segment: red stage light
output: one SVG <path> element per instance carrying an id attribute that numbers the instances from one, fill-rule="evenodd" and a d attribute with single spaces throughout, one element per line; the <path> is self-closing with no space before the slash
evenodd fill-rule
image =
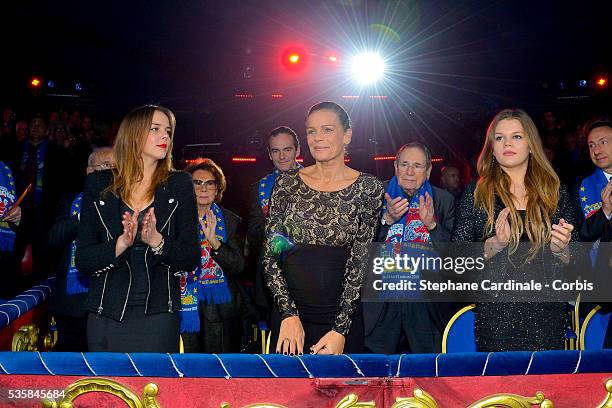
<path id="1" fill-rule="evenodd" d="M 39 79 L 35 77 L 35 78 L 32 79 L 30 83 L 32 86 L 37 88 L 41 86 L 41 82 L 40 79 Z"/>
<path id="2" fill-rule="evenodd" d="M 374 161 L 386 161 L 395 160 L 396 156 L 392 155 L 394 156 L 388 155 L 390 156 L 374 156 Z"/>
<path id="3" fill-rule="evenodd" d="M 256 162 L 256 158 L 254 157 L 232 157 L 232 162 L 238 163 L 242 163 L 247 162 L 252 163 Z"/>
<path id="4" fill-rule="evenodd" d="M 603 77 L 600 77 L 596 82 L 598 86 L 603 87 L 605 87 L 607 84 L 607 79 Z"/>
<path id="5" fill-rule="evenodd" d="M 305 65 L 306 61 L 306 55 L 304 51 L 300 48 L 296 47 L 292 47 L 284 50 L 281 56 L 281 63 L 287 70 L 292 71 L 297 71 L 303 69 Z"/>

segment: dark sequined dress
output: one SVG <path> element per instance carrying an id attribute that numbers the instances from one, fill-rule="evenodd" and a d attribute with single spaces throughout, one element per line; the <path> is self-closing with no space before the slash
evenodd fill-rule
<path id="1" fill-rule="evenodd" d="M 477 303 L 475 310 L 475 332 L 478 351 L 527 351 L 564 349 L 567 324 L 567 304 L 562 302 L 526 302 L 519 291 L 502 302 L 497 301 Z M 563 268 L 562 264 L 545 249 L 528 262 L 529 252 L 528 237 L 523 233 L 518 250 L 509 257 L 506 249 L 493 257 L 488 265 L 492 269 L 489 274 L 498 281 L 505 281 L 509 279 L 520 281 L 527 279 L 534 270 L 550 270 L 550 268 Z M 456 242 L 484 242 L 483 234 L 487 218 L 485 212 L 474 208 L 474 192 L 476 183 L 472 182 L 466 189 L 459 205 L 456 225 L 451 239 Z M 570 224 L 576 225 L 576 219 L 567 189 L 561 186 L 558 207 L 551 221 L 557 224 L 562 217 Z M 504 207 L 502 201 L 496 199 L 495 218 Z M 575 229 L 571 240 L 578 238 Z M 524 221 L 524 210 L 521 214 Z"/>

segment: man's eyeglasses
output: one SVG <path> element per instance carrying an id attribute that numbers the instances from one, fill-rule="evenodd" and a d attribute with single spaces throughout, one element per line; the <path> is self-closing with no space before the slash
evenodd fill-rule
<path id="1" fill-rule="evenodd" d="M 104 170 L 111 169 L 114 167 L 112 162 L 103 162 L 98 164 L 89 166 L 91 168 L 95 170 Z"/>
<path id="2" fill-rule="evenodd" d="M 204 188 L 212 190 L 217 188 L 217 184 L 218 184 L 216 180 L 203 180 L 193 179 L 192 181 L 194 185 L 200 187 L 200 188 L 204 187 Z"/>
<path id="3" fill-rule="evenodd" d="M 399 164 L 398 162 L 398 167 L 404 170 L 407 170 L 411 168 L 415 173 L 421 173 L 426 171 L 427 167 L 428 166 L 418 163 L 413 164 L 405 162 L 400 162 Z"/>

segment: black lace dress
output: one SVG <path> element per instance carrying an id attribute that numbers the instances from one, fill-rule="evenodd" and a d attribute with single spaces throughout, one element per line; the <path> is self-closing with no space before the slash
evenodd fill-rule
<path id="1" fill-rule="evenodd" d="M 382 183 L 374 176 L 362 173 L 353 184 L 339 191 L 325 192 L 314 190 L 304 183 L 295 169 L 282 174 L 277 180 L 270 201 L 270 211 L 266 226 L 266 238 L 263 262 L 266 281 L 276 305 L 276 313 L 273 317 L 271 347 L 275 347 L 280 323 L 283 318 L 299 315 L 306 334 L 305 350 L 316 343 L 324 334 L 333 329 L 346 337 L 345 353 L 361 352 L 363 347 L 363 324 L 360 309 L 360 295 L 368 244 L 373 240 L 383 201 L 384 191 Z"/>
<path id="2" fill-rule="evenodd" d="M 506 297 L 503 302 L 497 301 L 477 303 L 475 311 L 475 332 L 478 351 L 529 351 L 563 349 L 567 324 L 567 304 L 562 302 L 526 302 L 521 293 L 517 293 Z M 545 271 L 565 267 L 558 259 L 551 255 L 547 248 L 539 252 L 534 258 L 527 262 L 529 255 L 528 237 L 524 233 L 517 251 L 509 257 L 506 249 L 493 257 L 487 264 L 491 268 L 489 277 L 493 277 L 497 282 L 510 280 L 523 281 L 535 271 Z M 451 239 L 456 242 L 484 242 L 483 234 L 487 218 L 484 212 L 474 207 L 474 199 L 475 181 L 466 188 L 460 203 L 455 229 Z M 551 222 L 557 224 L 562 217 L 571 225 L 576 225 L 576 219 L 567 190 L 563 185 L 560 190 L 559 203 Z M 503 208 L 502 200 L 496 199 L 495 219 Z M 576 228 L 572 236 L 572 241 L 577 238 Z M 482 256 L 483 252 L 479 253 L 474 256 Z"/>

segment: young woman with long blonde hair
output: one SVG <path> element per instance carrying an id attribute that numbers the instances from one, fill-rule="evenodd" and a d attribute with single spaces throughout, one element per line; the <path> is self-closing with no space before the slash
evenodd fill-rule
<path id="1" fill-rule="evenodd" d="M 489 272 L 495 277 L 502 280 L 513 279 L 521 280 L 525 273 L 543 268 L 561 268 L 572 260 L 568 245 L 574 234 L 575 216 L 567 189 L 562 185 L 545 155 L 537 129 L 531 118 L 521 109 L 507 109 L 498 113 L 490 123 L 478 162 L 479 179 L 468 186 L 462 197 L 452 241 L 465 242 L 484 242 L 484 256 L 489 262 Z M 486 351 L 563 349 L 565 332 L 565 303 L 520 303 L 521 296 L 517 293 L 516 302 L 490 302 L 477 304 L 475 328 L 478 350 Z"/>
<path id="2" fill-rule="evenodd" d="M 178 352 L 179 343 L 180 277 L 182 271 L 193 270 L 198 264 L 199 254 L 197 244 L 197 212 L 190 174 L 173 170 L 171 152 L 176 121 L 173 112 L 160 106 L 147 105 L 133 110 L 122 120 L 113 149 L 115 169 L 91 173 L 87 179 L 82 201 L 76 256 L 76 267 L 80 271 L 91 275 L 87 304 L 88 311 L 87 334 L 89 351 L 140 352 Z"/>

